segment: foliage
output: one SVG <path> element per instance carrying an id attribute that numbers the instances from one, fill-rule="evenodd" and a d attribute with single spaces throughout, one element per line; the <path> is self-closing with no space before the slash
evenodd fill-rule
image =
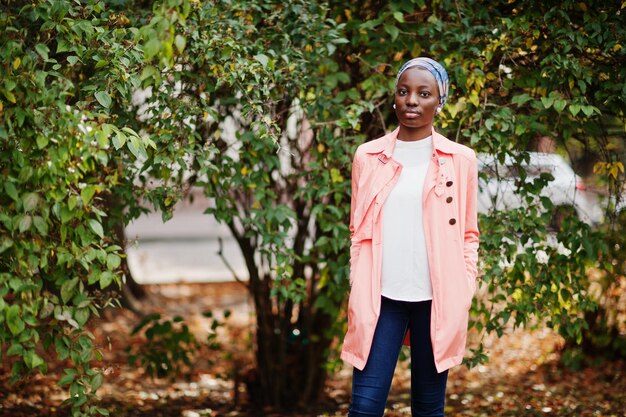
<path id="1" fill-rule="evenodd" d="M 96 0 L 79 2 L 50 0 L 39 2 L 10 1 L 0 9 L 0 20 L 3 30 L 0 36 L 0 54 L 4 63 L 0 68 L 0 167 L 3 179 L 0 194 L 0 295 L 0 343 L 4 360 L 13 361 L 13 380 L 32 371 L 46 372 L 48 361 L 55 357 L 69 363 L 58 383 L 68 386 L 69 397 L 66 401 L 73 415 L 108 414 L 91 403 L 104 377 L 94 365 L 101 357 L 86 326 L 91 317 L 117 300 L 116 290 L 125 279 L 121 269 L 125 254 L 111 232 L 115 225 L 131 219 L 113 204 L 116 195 L 133 195 L 132 201 L 138 199 L 133 182 L 136 172 L 135 161 L 146 157 L 156 145 L 149 137 L 140 135 L 117 116 L 117 112 L 126 111 L 133 91 L 140 84 L 139 71 L 144 56 L 136 41 L 137 31 L 123 12 Z"/>
<path id="2" fill-rule="evenodd" d="M 174 377 L 186 370 L 191 370 L 201 345 L 181 316 L 176 316 L 169 320 L 162 320 L 161 315 L 156 313 L 145 316 L 132 330 L 131 334 L 136 335 L 140 333 L 145 335 L 146 343 L 138 345 L 131 344 L 126 349 L 129 364 L 133 366 L 139 363 L 148 373 L 152 377 Z M 223 346 L 218 337 L 218 329 L 223 327 L 232 313 L 227 308 L 223 313 L 223 320 L 216 318 L 212 311 L 203 312 L 203 316 L 211 320 L 210 329 L 206 339 L 206 346 L 212 351 L 222 350 Z M 214 365 L 214 359 L 208 358 L 209 365 Z"/>
<path id="3" fill-rule="evenodd" d="M 134 365 L 138 362 L 145 368 L 150 376 L 162 377 L 179 374 L 185 366 L 189 368 L 192 364 L 192 359 L 199 346 L 195 337 L 189 330 L 188 326 L 183 323 L 183 317 L 177 316 L 170 320 L 161 320 L 161 314 L 150 314 L 145 317 L 133 329 L 131 334 L 134 335 L 143 330 L 147 339 L 146 345 L 137 349 L 127 348 L 129 355 L 129 364 Z"/>
<path id="4" fill-rule="evenodd" d="M 280 406 L 315 397 L 323 385 L 323 368 L 334 334 L 326 331 L 336 320 L 346 287 L 347 211 L 349 207 L 346 190 L 352 142 L 347 141 L 340 125 L 348 127 L 358 120 L 340 105 L 346 97 L 333 97 L 332 88 L 347 75 L 337 74 L 330 56 L 344 40 L 338 34 L 340 27 L 325 18 L 326 10 L 316 3 L 294 2 L 279 6 L 273 2 L 233 3 L 227 7 L 211 2 L 193 5 L 184 24 L 176 25 L 176 36 L 184 36 L 184 49 L 171 65 L 156 73 L 163 82 L 145 101 L 154 115 L 168 113 L 167 117 L 144 119 L 141 129 L 149 132 L 168 131 L 188 137 L 186 168 L 215 203 L 206 210 L 228 225 L 242 250 L 250 274 L 249 288 L 255 302 L 258 326 L 256 333 L 259 401 Z M 295 363 L 302 363 L 307 369 L 305 379 Z M 315 117 L 316 125 L 309 123 L 309 117 Z M 318 187 L 306 187 L 307 182 Z"/>

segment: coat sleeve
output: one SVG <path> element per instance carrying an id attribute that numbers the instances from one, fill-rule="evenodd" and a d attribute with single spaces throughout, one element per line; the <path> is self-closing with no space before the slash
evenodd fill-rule
<path id="1" fill-rule="evenodd" d="M 478 175 L 477 160 L 475 154 L 472 154 L 473 158 L 470 159 L 468 169 L 467 194 L 466 200 L 464 242 L 463 248 L 464 252 L 464 259 L 468 278 L 470 281 L 471 287 L 475 293 L 476 287 L 478 250 L 479 244 L 479 235 L 477 209 L 478 179 Z"/>
<path id="2" fill-rule="evenodd" d="M 352 179 L 351 184 L 351 197 L 350 218 L 350 222 L 349 226 L 351 243 L 350 248 L 350 284 L 353 283 L 355 268 L 359 255 L 361 244 L 361 242 L 353 239 L 355 232 L 354 216 L 357 203 L 358 191 L 358 186 L 360 171 L 358 156 L 356 152 L 353 161 L 351 175 Z"/>

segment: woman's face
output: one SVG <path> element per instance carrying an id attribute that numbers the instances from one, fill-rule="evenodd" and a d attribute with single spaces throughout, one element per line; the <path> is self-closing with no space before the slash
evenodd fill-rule
<path id="1" fill-rule="evenodd" d="M 398 82 L 395 94 L 395 111 L 398 119 L 401 126 L 412 131 L 422 130 L 429 135 L 432 128 L 432 124 L 439 102 L 439 93 L 437 83 L 433 75 L 427 70 L 417 67 L 412 67 L 403 72 Z"/>

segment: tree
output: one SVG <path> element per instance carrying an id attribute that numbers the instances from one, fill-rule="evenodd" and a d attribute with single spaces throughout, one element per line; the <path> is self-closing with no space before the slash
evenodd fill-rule
<path id="1" fill-rule="evenodd" d="M 0 81 L 0 166 L 3 182 L 0 192 L 0 343 L 3 359 L 13 364 L 13 380 L 33 371 L 46 372 L 49 359 L 70 360 L 58 384 L 68 386 L 70 397 L 65 401 L 74 415 L 108 414 L 92 402 L 104 377 L 94 365 L 101 357 L 86 326 L 89 319 L 118 300 L 117 291 L 125 279 L 123 271 L 123 244 L 117 240 L 114 231 L 140 213 L 141 199 L 176 192 L 163 186 L 151 191 L 136 183 L 139 171 L 150 166 L 139 164 L 158 147 L 150 137 L 138 134 L 127 125 L 132 91 L 140 86 L 144 54 L 139 42 L 143 39 L 137 28 L 132 26 L 122 2 L 110 5 L 94 0 L 79 2 L 50 0 L 41 2 L 10 1 L 0 9 L 3 30 L 0 36 Z"/>
<path id="2" fill-rule="evenodd" d="M 346 287 L 347 212 L 349 196 L 346 192 L 350 155 L 354 142 L 345 137 L 344 130 L 357 122 L 358 112 L 342 107 L 347 96 L 333 97 L 332 88 L 347 78 L 347 74 L 337 74 L 331 55 L 345 40 L 338 35 L 341 28 L 326 18 L 327 9 L 317 3 L 297 2 L 282 4 L 261 1 L 256 3 L 234 2 L 228 6 L 211 3 L 195 5 L 184 23 L 175 29 L 185 50 L 174 60 L 174 64 L 157 73 L 164 81 L 148 98 L 147 104 L 155 115 L 167 113 L 167 117 L 148 117 L 139 127 L 148 132 L 167 131 L 185 136 L 195 143 L 196 151 L 215 147 L 202 155 L 188 154 L 186 167 L 215 203 L 206 210 L 228 225 L 241 248 L 250 276 L 248 286 L 256 308 L 256 372 L 248 377 L 250 392 L 256 402 L 282 407 L 316 398 L 324 385 L 324 368 L 334 333 L 329 330 L 336 325 Z"/>

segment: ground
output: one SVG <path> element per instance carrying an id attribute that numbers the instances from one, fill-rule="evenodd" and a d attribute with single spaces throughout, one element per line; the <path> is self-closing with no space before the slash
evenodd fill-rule
<path id="1" fill-rule="evenodd" d="M 211 309 L 214 317 L 226 324 L 217 328 L 217 339 L 223 344 L 220 351 L 203 346 L 194 359 L 194 367 L 173 380 L 151 378 L 142 369 L 128 365 L 124 348 L 146 343 L 141 336 L 130 336 L 131 330 L 140 320 L 134 313 L 119 309 L 107 310 L 101 319 L 91 322 L 91 329 L 104 356 L 105 383 L 99 391 L 102 403 L 115 417 L 193 417 L 282 416 L 271 410 L 254 410 L 247 404 L 242 375 L 250 368 L 252 359 L 249 335 L 253 325 L 253 318 L 245 288 L 239 283 L 213 283 L 209 284 L 175 284 L 147 286 L 148 296 L 142 303 L 142 311 L 162 313 L 164 317 L 183 316 L 198 339 L 204 341 L 211 330 L 212 319 L 201 314 Z M 518 330 L 500 338 L 491 337 L 484 341 L 489 348 L 490 362 L 469 370 L 462 366 L 454 368 L 449 375 L 445 415 L 452 417 L 513 416 L 600 417 L 626 417 L 626 365 L 623 361 L 603 362 L 593 367 L 578 371 L 568 370 L 559 365 L 559 351 L 562 341 L 554 332 L 544 328 L 533 330 Z M 11 365 L 4 361 L 0 365 L 0 416 L 23 417 L 64 416 L 60 403 L 67 394 L 54 383 L 65 364 L 51 362 L 48 375 L 32 375 L 12 385 L 7 381 Z M 346 416 L 349 399 L 351 369 L 346 367 L 331 376 L 325 389 L 326 398 L 314 407 L 290 415 L 306 416 Z M 410 416 L 408 363 L 398 365 L 389 399 L 387 417 Z M 222 319 L 225 308 L 233 313 L 228 319 Z"/>

